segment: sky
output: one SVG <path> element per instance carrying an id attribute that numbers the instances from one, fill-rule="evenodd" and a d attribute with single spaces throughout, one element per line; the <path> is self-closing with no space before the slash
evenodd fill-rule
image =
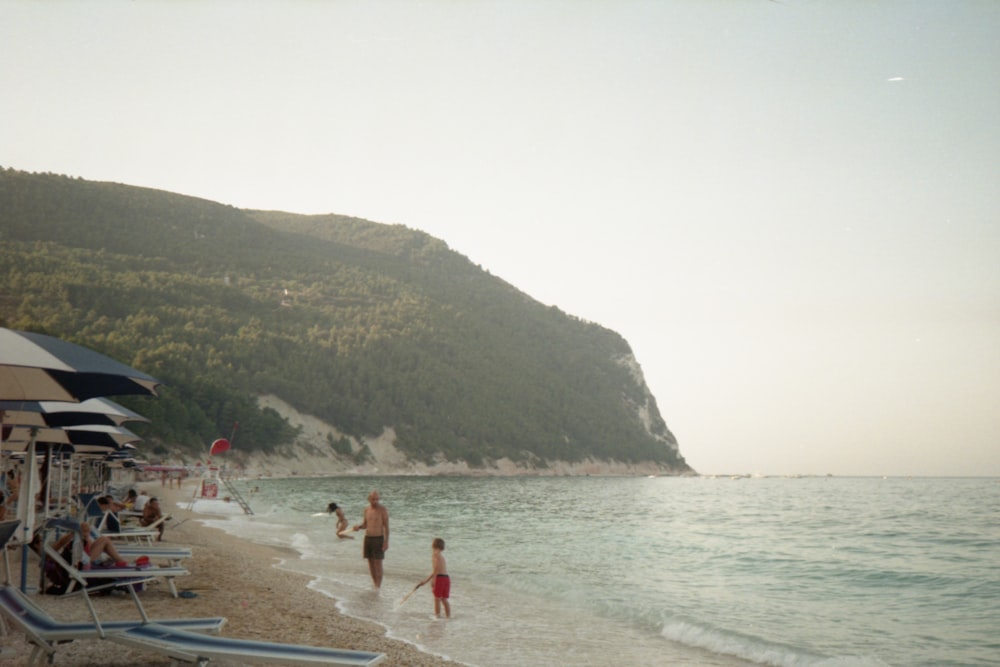
<path id="1" fill-rule="evenodd" d="M 0 166 L 164 189 L 244 208 L 343 214 L 423 230 L 545 304 L 617 331 L 629 342 L 687 463 L 703 474 L 1000 475 L 1000 3 L 990 1 L 712 0 L 444 0 L 367 2 L 350 0 L 4 1 L 0 7 Z"/>

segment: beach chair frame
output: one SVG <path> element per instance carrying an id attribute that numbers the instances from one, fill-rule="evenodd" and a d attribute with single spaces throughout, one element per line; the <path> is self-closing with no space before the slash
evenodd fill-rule
<path id="1" fill-rule="evenodd" d="M 267 642 L 226 637 L 210 637 L 153 623 L 148 623 L 107 637 L 112 641 L 127 646 L 149 650 L 165 655 L 173 660 L 191 663 L 201 667 L 208 665 L 213 659 L 238 661 L 245 664 L 261 663 L 291 665 L 301 667 L 372 667 L 386 658 L 385 654 L 372 652 Z"/>
<path id="2" fill-rule="evenodd" d="M 82 572 L 65 560 L 61 554 L 50 544 L 46 544 L 44 548 L 46 557 L 52 560 L 69 573 L 71 578 L 70 585 L 63 595 L 72 595 L 79 584 L 80 590 L 89 593 L 113 587 L 126 587 L 134 596 L 136 593 L 135 586 L 159 578 L 164 579 L 173 598 L 179 597 L 174 578 L 189 575 L 189 571 L 181 567 L 170 567 L 154 566 L 139 568 L 133 566 L 122 568 L 103 568 L 93 569 Z M 94 585 L 92 579 L 108 580 L 106 583 Z"/>
<path id="3" fill-rule="evenodd" d="M 20 520 L 0 522 L 0 548 L 4 553 L 4 579 L 0 587 L 0 634 L 7 636 L 7 622 L 21 629 L 33 647 L 26 665 L 33 666 L 42 655 L 47 655 L 49 663 L 53 661 L 58 644 L 85 639 L 104 639 L 108 633 L 122 632 L 150 622 L 132 586 L 127 586 L 140 613 L 141 620 L 129 621 L 109 621 L 102 624 L 88 595 L 84 595 L 92 621 L 60 623 L 10 583 L 10 565 L 7 556 L 7 544 L 15 534 Z M 227 621 L 225 617 L 206 618 L 156 619 L 158 626 L 182 629 L 188 631 L 219 634 Z M 67 571 L 85 590 L 86 582 L 76 569 L 70 567 Z"/>
<path id="4" fill-rule="evenodd" d="M 134 582 L 120 582 L 129 592 L 142 618 L 138 621 L 115 621 L 101 622 L 87 589 L 87 580 L 79 570 L 68 563 L 49 545 L 45 545 L 45 553 L 66 569 L 72 579 L 80 586 L 93 622 L 73 623 L 59 623 L 9 583 L 9 569 L 4 571 L 8 576 L 0 587 L 0 625 L 6 635 L 6 626 L 2 621 L 5 616 L 19 626 L 34 646 L 27 664 L 32 667 L 43 653 L 52 662 L 58 643 L 80 639 L 106 639 L 119 644 L 156 652 L 177 661 L 192 663 L 202 667 L 215 659 L 259 663 L 283 664 L 305 667 L 372 667 L 386 658 L 385 654 L 372 652 L 206 636 L 193 631 L 220 632 L 226 618 L 150 620 L 134 588 Z M 19 521 L 0 522 L 0 547 L 6 552 L 6 543 L 16 531 Z M 127 570 L 130 575 L 141 571 Z"/>
<path id="5" fill-rule="evenodd" d="M 103 639 L 112 634 L 129 630 L 141 625 L 145 621 L 131 620 L 96 622 L 59 622 L 12 585 L 4 583 L 0 588 L 0 622 L 5 618 L 20 629 L 34 647 L 26 664 L 30 667 L 44 654 L 52 663 L 58 644 L 81 640 Z M 204 618 L 156 619 L 155 624 L 187 631 L 219 634 L 227 621 L 225 617 Z"/>

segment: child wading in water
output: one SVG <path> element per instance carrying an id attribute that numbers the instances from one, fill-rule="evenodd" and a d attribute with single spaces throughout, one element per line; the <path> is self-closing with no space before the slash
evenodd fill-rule
<path id="1" fill-rule="evenodd" d="M 443 538 L 434 538 L 432 545 L 432 562 L 433 570 L 431 574 L 417 586 L 422 586 L 434 578 L 433 591 L 435 602 L 435 616 L 440 617 L 442 606 L 446 617 L 450 619 L 450 607 L 449 603 L 450 589 L 450 580 L 447 570 L 446 561 L 442 553 L 446 547 Z"/>
<path id="2" fill-rule="evenodd" d="M 353 535 L 346 534 L 348 527 L 348 522 L 343 511 L 334 501 L 328 504 L 328 513 L 336 514 L 337 518 L 337 523 L 336 530 L 338 538 L 345 539 L 354 539 Z"/>

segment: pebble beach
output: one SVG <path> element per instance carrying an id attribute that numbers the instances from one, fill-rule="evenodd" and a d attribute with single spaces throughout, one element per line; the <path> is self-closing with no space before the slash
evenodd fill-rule
<path id="1" fill-rule="evenodd" d="M 163 543 L 191 547 L 195 555 L 183 563 L 191 575 L 176 579 L 179 591 L 188 591 L 194 596 L 173 598 L 164 583 L 153 582 L 139 596 L 150 619 L 165 618 L 223 616 L 229 620 L 221 633 L 227 637 L 352 649 L 385 653 L 385 666 L 443 667 L 460 665 L 419 651 L 413 645 L 386 637 L 383 627 L 340 614 L 334 599 L 308 588 L 309 577 L 275 568 L 276 562 L 297 557 L 297 553 L 244 541 L 202 524 L 198 516 L 182 507 L 190 492 L 187 488 L 164 488 L 157 482 L 138 485 L 161 499 L 161 504 L 172 517 L 164 534 Z M 148 651 L 124 648 L 110 642 L 95 640 L 60 645 L 54 663 L 62 667 L 170 666 L 170 659 Z M 86 620 L 91 617 L 81 596 L 48 596 L 33 594 L 32 599 L 59 621 Z M 21 632 L 5 621 L 9 633 L 1 639 L 5 650 L 0 667 L 19 667 L 27 663 L 32 647 Z M 125 596 L 96 596 L 92 598 L 101 620 L 140 618 L 132 598 Z M 20 571 L 20 550 L 9 551 L 13 579 L 17 582 Z M 37 581 L 37 558 L 30 556 L 29 582 Z M 212 661 L 213 665 L 228 667 L 243 664 L 237 661 Z"/>

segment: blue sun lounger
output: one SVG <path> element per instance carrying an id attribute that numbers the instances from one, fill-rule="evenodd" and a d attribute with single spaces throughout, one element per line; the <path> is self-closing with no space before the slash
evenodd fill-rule
<path id="1" fill-rule="evenodd" d="M 126 620 L 97 622 L 93 621 L 69 622 L 60 622 L 56 620 L 13 586 L 5 584 L 0 586 L 0 621 L 5 618 L 22 631 L 34 646 L 26 665 L 31 666 L 43 655 L 47 655 L 49 664 L 53 661 L 58 644 L 80 640 L 98 640 L 115 633 L 133 629 L 143 624 L 142 620 Z M 224 616 L 211 618 L 159 619 L 155 621 L 160 626 L 191 631 L 218 634 L 226 622 Z"/>
<path id="2" fill-rule="evenodd" d="M 62 623 L 57 621 L 14 586 L 10 584 L 10 570 L 6 555 L 6 544 L 15 533 L 20 520 L 0 522 L 0 548 L 4 553 L 4 580 L 0 588 L 0 635 L 7 635 L 6 619 L 24 632 L 29 642 L 35 645 L 26 665 L 32 666 L 44 653 L 52 663 L 57 644 L 83 639 L 102 639 L 109 633 L 120 632 L 150 622 L 132 588 L 129 588 L 140 612 L 142 620 L 100 622 L 88 596 L 83 595 L 94 621 Z M 161 626 L 200 632 L 219 633 L 226 622 L 224 617 L 213 618 L 157 619 L 157 623 Z"/>
<path id="3" fill-rule="evenodd" d="M 116 643 L 157 652 L 177 661 L 187 662 L 203 667 L 214 659 L 253 663 L 281 664 L 308 667 L 318 666 L 341 667 L 365 667 L 378 664 L 385 658 L 385 654 L 369 652 L 278 643 L 223 637 L 211 637 L 154 623 L 150 623 L 109 635 L 108 639 Z"/>
<path id="4" fill-rule="evenodd" d="M 174 661 L 183 661 L 203 667 L 214 659 L 240 661 L 244 663 L 266 663 L 298 666 L 363 667 L 379 664 L 385 658 L 385 654 L 361 651 L 206 636 L 190 630 L 211 630 L 217 620 L 219 629 L 226 619 L 179 619 L 160 622 L 148 618 L 132 584 L 125 584 L 143 620 L 132 623 L 116 621 L 101 623 L 86 590 L 82 594 L 94 621 L 77 627 L 73 624 L 51 625 L 56 622 L 42 610 L 31 604 L 5 582 L 0 597 L 0 611 L 15 620 L 35 645 L 29 666 L 43 653 L 49 655 L 50 663 L 55 651 L 55 644 L 68 634 L 79 631 L 79 638 L 103 638 L 119 644 L 152 651 L 169 657 Z M 0 523 L 0 533 L 14 534 L 19 521 Z M 70 566 L 68 571 L 74 580 L 85 587 L 87 582 L 80 571 Z M 0 548 L 5 549 L 6 539 L 0 539 Z M 194 623 L 195 627 L 185 627 L 184 623 Z"/>

